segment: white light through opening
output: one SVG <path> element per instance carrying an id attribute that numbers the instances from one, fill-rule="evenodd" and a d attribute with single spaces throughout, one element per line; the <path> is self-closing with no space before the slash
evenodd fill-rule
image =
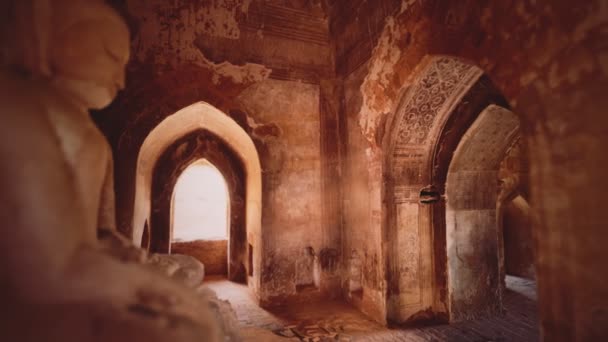
<path id="1" fill-rule="evenodd" d="M 187 167 L 179 177 L 174 189 L 173 206 L 173 236 L 172 241 L 177 242 L 200 240 L 225 240 L 228 236 L 229 197 L 226 183 L 224 178 L 217 168 L 203 158 Z"/>

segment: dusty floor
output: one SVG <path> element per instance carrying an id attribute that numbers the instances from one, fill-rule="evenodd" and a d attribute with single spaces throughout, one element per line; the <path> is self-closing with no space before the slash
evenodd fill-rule
<path id="1" fill-rule="evenodd" d="M 306 303 L 267 311 L 258 307 L 253 300 L 246 286 L 230 282 L 222 278 L 208 277 L 205 282 L 223 299 L 229 300 L 236 312 L 244 341 L 365 341 L 473 341 L 477 342 L 502 341 L 538 341 L 539 335 L 536 308 L 536 289 L 533 281 L 508 276 L 505 300 L 505 314 L 501 316 L 457 324 L 415 328 L 389 329 L 374 322 L 346 303 L 338 302 Z"/>

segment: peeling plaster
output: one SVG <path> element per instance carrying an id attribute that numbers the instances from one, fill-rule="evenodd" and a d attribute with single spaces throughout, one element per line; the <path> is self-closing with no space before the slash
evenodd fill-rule
<path id="1" fill-rule="evenodd" d="M 363 101 L 360 113 L 359 124 L 366 138 L 371 142 L 375 142 L 376 131 L 380 124 L 383 117 L 389 113 L 393 109 L 394 103 L 394 97 L 386 96 L 386 90 L 391 88 L 391 82 L 395 74 L 395 67 L 401 57 L 401 50 L 396 41 L 401 35 L 400 29 L 393 17 L 388 17 L 383 32 L 372 54 L 374 56 L 370 62 L 370 70 L 360 89 L 362 94 Z"/>
<path id="2" fill-rule="evenodd" d="M 210 69 L 214 72 L 213 83 L 217 85 L 224 79 L 229 79 L 235 83 L 253 83 L 263 81 L 271 75 L 271 69 L 259 64 L 247 63 L 241 66 L 232 64 L 228 62 L 216 63 L 211 62 L 196 46 L 195 41 L 198 37 L 205 36 L 237 40 L 240 36 L 240 31 L 236 20 L 238 12 L 246 14 L 252 0 L 237 1 L 219 0 L 209 4 L 185 4 L 156 0 L 143 1 L 128 0 L 128 10 L 132 13 L 145 13 L 139 23 L 137 39 L 133 43 L 134 48 L 133 55 L 137 61 L 175 67 L 180 64 L 190 63 Z"/>
<path id="3" fill-rule="evenodd" d="M 201 53 L 201 56 L 208 62 L 207 66 L 211 68 L 215 72 L 212 81 L 216 85 L 220 83 L 221 78 L 227 78 L 231 79 L 233 83 L 239 84 L 244 83 L 255 83 L 263 81 L 269 78 L 272 70 L 260 64 L 247 63 L 241 67 L 228 62 L 224 62 L 217 64 L 208 61 Z"/>

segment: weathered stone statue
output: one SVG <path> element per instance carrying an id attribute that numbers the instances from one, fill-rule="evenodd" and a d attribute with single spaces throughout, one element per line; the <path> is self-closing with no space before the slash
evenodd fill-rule
<path id="1" fill-rule="evenodd" d="M 235 339 L 221 319 L 218 307 L 209 294 L 201 294 L 140 264 L 146 256 L 134 247 L 116 244 L 120 239 L 115 232 L 111 152 L 105 139 L 90 119 L 88 109 L 99 109 L 109 104 L 124 85 L 124 68 L 129 56 L 129 34 L 126 26 L 119 16 L 99 0 L 13 0 L 0 3 L 1 18 L 0 119 L 0 220 L 4 236 L 0 243 L 0 297 L 2 301 L 0 335 L 15 341 L 135 341 L 222 341 Z"/>

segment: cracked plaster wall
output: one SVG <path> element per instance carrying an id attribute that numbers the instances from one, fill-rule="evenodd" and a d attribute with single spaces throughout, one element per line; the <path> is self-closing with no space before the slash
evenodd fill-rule
<path id="1" fill-rule="evenodd" d="M 268 80 L 252 86 L 239 95 L 237 102 L 249 110 L 250 116 L 257 119 L 250 119 L 256 137 L 255 128 L 259 122 L 272 122 L 277 128 L 276 134 L 261 137 L 265 142 L 265 147 L 269 153 L 260 155 L 264 171 L 263 188 L 263 225 L 265 232 L 265 255 L 263 261 L 265 271 L 262 283 L 267 286 L 263 301 L 270 302 L 277 299 L 272 297 L 294 296 L 296 292 L 296 261 L 301 255 L 301 251 L 310 246 L 317 252 L 322 250 L 324 241 L 321 217 L 319 110 L 319 86 L 293 82 L 287 85 L 283 81 Z"/>

